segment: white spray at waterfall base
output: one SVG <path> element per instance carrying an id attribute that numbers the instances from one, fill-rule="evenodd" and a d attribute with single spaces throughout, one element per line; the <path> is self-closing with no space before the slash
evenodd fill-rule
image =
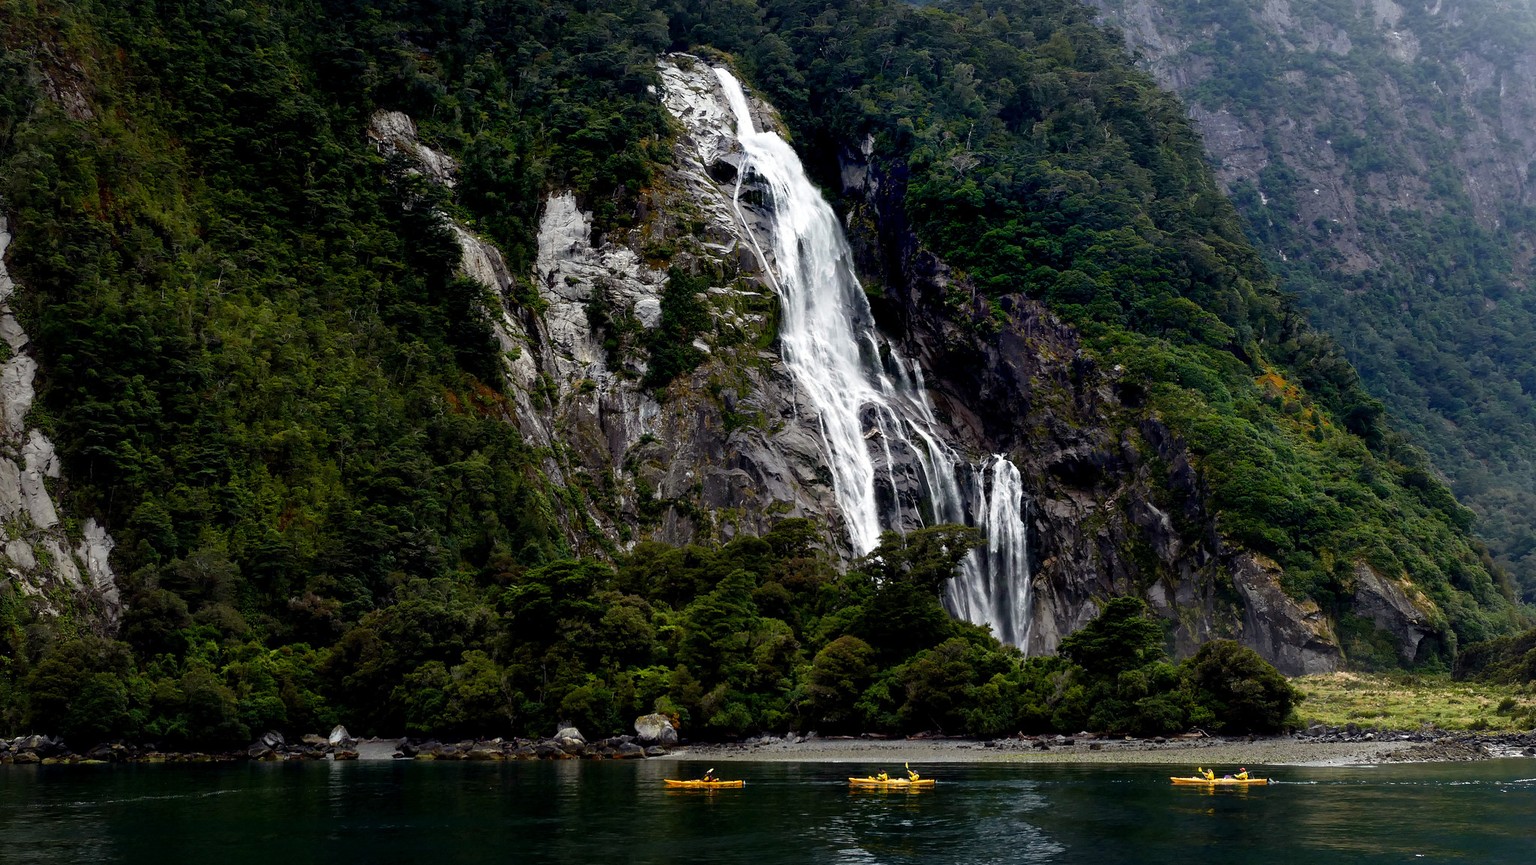
<path id="1" fill-rule="evenodd" d="M 861 555 L 875 548 L 882 530 L 946 523 L 970 523 L 987 533 L 987 544 L 964 559 L 961 572 L 945 589 L 945 603 L 954 615 L 991 628 L 999 640 L 1023 647 L 1028 636 L 1030 593 L 1022 481 L 1019 471 L 1007 458 L 996 454 L 972 465 L 949 446 L 935 417 L 918 364 L 905 360 L 877 331 L 867 298 L 853 271 L 851 251 L 836 215 L 807 176 L 794 149 L 774 132 L 756 132 L 744 91 L 729 71 L 715 70 L 736 122 L 736 136 L 747 158 L 736 178 L 736 209 L 782 305 L 780 338 L 782 356 L 795 381 L 816 407 L 834 490 L 854 550 Z M 761 238 L 740 209 L 743 183 L 762 188 L 769 231 Z"/>

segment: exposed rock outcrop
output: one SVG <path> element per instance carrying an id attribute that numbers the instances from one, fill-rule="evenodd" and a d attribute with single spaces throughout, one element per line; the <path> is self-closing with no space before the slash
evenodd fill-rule
<path id="1" fill-rule="evenodd" d="M 92 516 L 73 530 L 62 517 L 49 486 L 63 483 L 62 466 L 52 443 L 42 431 L 26 424 L 34 396 L 33 382 L 38 366 L 29 352 L 29 339 L 12 311 L 10 300 L 17 288 L 3 260 L 11 239 L 7 217 L 0 212 L 0 346 L 0 522 L 0 568 L 0 592 L 18 592 L 37 614 L 52 616 L 64 614 L 77 615 L 84 625 L 104 633 L 114 629 L 121 614 L 121 601 L 109 560 L 114 541 Z"/>
<path id="2" fill-rule="evenodd" d="M 1284 673 L 1292 676 L 1331 672 L 1337 669 L 1342 658 L 1331 624 L 1314 601 L 1299 602 L 1289 597 L 1281 588 L 1279 567 L 1250 553 L 1235 557 L 1232 580 L 1243 604 L 1241 642 L 1257 651 Z"/>
<path id="3" fill-rule="evenodd" d="M 452 158 L 421 143 L 415 123 L 408 115 L 397 111 L 377 111 L 371 119 L 368 135 L 380 152 L 387 156 L 400 155 L 411 163 L 408 171 L 421 174 L 432 181 L 451 188 L 455 185 L 458 165 Z"/>
<path id="4" fill-rule="evenodd" d="M 503 307 L 490 313 L 504 354 L 508 393 L 521 434 L 546 454 L 541 470 L 554 488 L 571 547 L 584 553 L 646 538 L 677 542 L 763 532 L 782 516 L 813 515 L 826 519 L 829 541 L 845 543 L 830 482 L 823 472 L 816 412 L 795 391 L 787 371 L 772 350 L 777 303 L 758 277 L 762 263 L 749 248 L 730 197 L 741 158 L 718 81 L 702 59 L 674 54 L 660 60 L 660 99 L 678 121 L 672 164 L 646 194 L 643 223 L 627 232 L 594 233 L 592 217 L 569 191 L 552 194 L 544 203 L 533 274 L 513 274 L 494 245 L 460 225 L 453 226 L 463 251 L 462 271 L 495 291 Z M 711 288 L 699 297 L 713 322 L 693 343 L 704 360 L 660 391 L 645 385 L 650 360 L 643 336 L 661 323 L 670 266 L 713 275 Z M 380 111 L 369 133 L 381 148 L 419 159 L 419 173 L 429 177 L 449 176 L 432 168 L 452 161 L 415 141 L 409 119 Z M 758 102 L 753 110 L 763 123 L 776 123 L 771 109 Z"/>
<path id="5" fill-rule="evenodd" d="M 1029 496 L 1034 606 L 1027 652 L 1053 653 L 1060 640 L 1095 617 L 1104 598 L 1128 594 L 1143 597 L 1158 614 L 1172 621 L 1175 652 L 1185 657 L 1210 638 L 1230 638 L 1247 645 L 1288 674 L 1332 671 L 1343 660 L 1329 620 L 1315 605 L 1292 600 L 1279 586 L 1277 568 L 1223 542 L 1205 505 L 1206 493 L 1185 446 L 1163 423 L 1139 409 L 1135 389 L 1122 393 L 1117 371 L 1100 368 L 1081 351 L 1076 333 L 1035 301 L 1018 295 L 1000 298 L 1001 321 L 985 301 L 977 302 L 966 321 L 945 305 L 965 284 L 916 240 L 903 211 L 905 168 L 882 162 L 870 148 L 844 153 L 841 175 L 852 204 L 849 220 L 861 265 L 884 290 L 878 309 L 887 333 L 904 333 L 903 351 L 920 358 L 941 410 L 954 419 L 958 435 L 978 449 L 1007 453 L 1021 469 Z"/>
<path id="6" fill-rule="evenodd" d="M 1443 626 L 1434 623 L 1433 606 L 1415 587 L 1402 585 L 1381 575 L 1368 565 L 1360 562 L 1354 570 L 1355 590 L 1353 601 L 1354 614 L 1374 623 L 1379 630 L 1392 636 L 1399 658 L 1406 664 L 1418 659 L 1419 648 L 1424 639 L 1443 630 Z"/>

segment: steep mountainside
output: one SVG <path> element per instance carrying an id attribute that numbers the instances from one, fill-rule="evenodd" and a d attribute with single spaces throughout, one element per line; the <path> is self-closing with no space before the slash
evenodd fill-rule
<path id="1" fill-rule="evenodd" d="M 882 2 L 333 2 L 0 2 L 0 194 L 14 238 L 7 260 L 39 385 L 29 421 L 58 444 L 62 501 L 109 530 L 124 610 L 117 633 L 92 637 L 65 611 L 21 598 L 4 606 L 0 712 L 7 726 L 226 744 L 263 728 L 308 729 L 341 718 L 355 731 L 529 732 L 568 717 L 611 730 L 654 708 L 721 735 L 798 724 L 893 729 L 1176 728 L 1211 711 L 1187 675 L 1161 659 L 1159 628 L 1138 619 L 1139 597 L 1169 624 L 1173 651 L 1247 664 L 1228 636 L 1292 673 L 1357 664 L 1450 663 L 1460 644 L 1506 631 L 1521 615 L 1466 533 L 1471 516 L 1383 423 L 1348 364 L 1290 308 L 1220 192 L 1180 105 L 1137 71 L 1082 5 L 1055 0 L 917 6 Z M 1133 680 L 1065 658 L 1025 662 L 994 636 L 1050 653 L 1103 611 L 1141 636 Z M 932 525 L 957 519 L 986 529 L 987 551 L 968 555 L 977 533 Z M 811 187 L 801 160 L 837 203 L 842 220 Z M 995 633 L 944 616 L 939 599 Z"/>
<path id="2" fill-rule="evenodd" d="M 1335 336 L 1372 390 L 1450 479 L 1455 493 L 1479 514 L 1479 529 L 1498 561 L 1516 575 L 1528 598 L 1536 596 L 1536 366 L 1529 349 L 1536 311 L 1536 9 L 1528 2 L 1492 0 L 1333 2 L 1329 0 L 1236 0 L 1211 4 L 1178 0 L 1094 0 L 1159 80 L 1184 95 L 1222 181 L 1247 219 L 1260 248 L 1321 328 Z"/>

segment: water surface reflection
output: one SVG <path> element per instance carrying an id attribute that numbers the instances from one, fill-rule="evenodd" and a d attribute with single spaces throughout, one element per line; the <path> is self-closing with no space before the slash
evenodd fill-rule
<path id="1" fill-rule="evenodd" d="M 704 861 L 748 865 L 798 863 L 1187 863 L 1190 857 L 1232 856 L 1272 863 L 1527 862 L 1536 836 L 1536 763 L 1512 760 L 1437 766 L 1265 770 L 1278 781 L 1267 788 L 1221 790 L 1168 785 L 1166 768 L 1153 766 L 936 765 L 922 771 L 940 782 L 935 789 L 913 793 L 852 792 L 846 776 L 880 768 L 841 764 L 732 763 L 730 776 L 746 779 L 745 789 L 708 792 L 667 790 L 661 778 L 698 776 L 708 765 L 683 762 L 278 764 L 108 767 L 0 767 L 0 857 L 7 863 L 213 863 L 217 865 L 331 863 L 528 863 Z"/>

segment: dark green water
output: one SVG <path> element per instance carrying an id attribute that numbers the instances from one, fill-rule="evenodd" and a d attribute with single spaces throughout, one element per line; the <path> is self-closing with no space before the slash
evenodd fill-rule
<path id="1" fill-rule="evenodd" d="M 935 790 L 913 794 L 851 793 L 844 778 L 880 767 L 857 764 L 721 763 L 722 775 L 747 779 L 746 789 L 720 792 L 665 791 L 661 777 L 696 776 L 705 766 L 691 763 L 329 763 L 106 767 L 0 767 L 0 863 L 131 863 L 220 865 L 326 863 L 570 863 L 600 862 L 821 863 L 1169 863 L 1223 856 L 1251 863 L 1536 863 L 1536 760 L 1504 760 L 1479 763 L 1361 768 L 1275 768 L 1261 772 L 1284 783 L 1246 791 L 1172 788 L 1167 767 L 1137 766 L 954 764 L 919 767 L 940 782 Z"/>

